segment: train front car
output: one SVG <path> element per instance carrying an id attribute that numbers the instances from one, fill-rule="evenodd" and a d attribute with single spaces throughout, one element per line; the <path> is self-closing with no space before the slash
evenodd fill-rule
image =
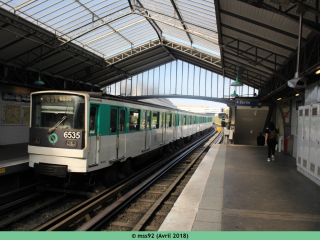
<path id="1" fill-rule="evenodd" d="M 87 106 L 86 102 L 88 98 L 85 94 L 71 92 L 48 91 L 44 92 L 31 93 L 31 119 L 28 150 L 29 154 L 29 166 L 34 168 L 35 172 L 39 175 L 49 176 L 65 180 L 69 174 L 74 172 L 81 173 L 86 173 L 87 169 L 87 163 L 86 132 Z"/>

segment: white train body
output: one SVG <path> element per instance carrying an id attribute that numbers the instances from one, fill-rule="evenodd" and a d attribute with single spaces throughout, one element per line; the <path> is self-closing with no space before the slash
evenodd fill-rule
<path id="1" fill-rule="evenodd" d="M 111 166 L 117 162 L 125 162 L 128 158 L 133 159 L 141 155 L 164 146 L 179 139 L 185 138 L 212 127 L 212 118 L 202 115 L 150 104 L 130 101 L 109 97 L 103 97 L 101 93 L 95 93 L 64 91 L 44 91 L 31 94 L 31 106 L 30 139 L 28 148 L 29 156 L 29 167 L 35 167 L 38 173 L 51 176 L 65 177 L 70 173 L 87 173 Z M 66 119 L 62 120 L 65 115 Z"/>

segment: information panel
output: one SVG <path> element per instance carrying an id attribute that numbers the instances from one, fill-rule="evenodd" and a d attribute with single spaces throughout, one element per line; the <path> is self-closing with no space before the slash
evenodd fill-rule
<path id="1" fill-rule="evenodd" d="M 4 125 L 29 125 L 30 123 L 30 107 L 28 106 L 8 105 L 3 105 L 2 108 L 2 115 L 1 124 Z"/>
<path id="2" fill-rule="evenodd" d="M 257 101 L 255 100 L 236 100 L 236 104 L 234 105 L 239 106 L 257 106 Z"/>
<path id="3" fill-rule="evenodd" d="M 22 106 L 22 124 L 25 125 L 29 125 L 30 123 L 30 107 L 28 106 Z"/>
<path id="4" fill-rule="evenodd" d="M 21 123 L 21 106 L 11 105 L 6 105 L 2 107 L 2 124 L 5 125 L 20 125 Z"/>

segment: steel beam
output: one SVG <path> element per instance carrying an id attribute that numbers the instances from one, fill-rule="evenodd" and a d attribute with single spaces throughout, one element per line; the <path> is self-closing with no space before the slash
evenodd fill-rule
<path id="1" fill-rule="evenodd" d="M 264 58 L 258 55 L 250 53 L 251 52 L 246 52 L 249 50 L 255 47 L 253 46 L 251 46 L 248 50 L 244 51 L 244 50 L 239 49 L 240 53 L 239 56 L 244 55 L 244 54 L 248 55 L 252 57 L 255 57 L 255 59 L 252 59 L 253 61 L 258 63 L 258 59 L 261 63 L 263 61 L 267 62 L 271 64 L 274 64 L 274 62 L 266 58 Z M 237 48 L 229 45 L 225 45 L 224 48 L 228 48 L 233 50 L 236 51 L 237 51 Z M 277 66 L 282 66 L 282 64 L 277 63 Z M 272 52 L 271 55 L 274 55 Z M 259 60 L 260 59 L 262 60 Z"/>
<path id="2" fill-rule="evenodd" d="M 248 0 L 237 0 L 244 3 L 249 4 L 256 7 L 261 8 L 268 11 L 278 14 L 293 21 L 297 23 L 299 22 L 299 17 L 296 16 L 291 14 L 287 13 L 286 12 L 271 6 L 267 4 L 263 3 L 259 5 L 255 4 L 252 0 L 251 2 Z M 315 23 L 309 20 L 304 20 L 304 21 L 303 25 L 309 29 L 316 32 L 316 33 L 320 34 L 320 31 Z"/>
<path id="3" fill-rule="evenodd" d="M 178 95 L 172 94 L 174 95 L 147 95 L 137 96 L 127 97 L 130 99 L 136 100 L 143 99 L 162 98 L 184 98 L 200 100 L 205 100 L 210 101 L 223 103 L 228 104 L 234 104 L 234 100 L 232 100 L 224 98 L 217 98 L 201 96 L 185 95 Z"/>
<path id="4" fill-rule="evenodd" d="M 194 35 L 218 45 L 218 41 L 217 32 L 214 31 L 201 26 L 198 26 L 194 24 L 184 21 L 185 26 L 191 25 L 196 26 L 197 30 L 188 27 L 186 30 L 181 26 L 174 23 L 175 21 L 179 21 L 180 20 L 162 13 L 159 13 L 153 10 L 146 9 L 147 13 L 148 14 L 143 17 L 147 17 L 156 21 L 158 21 L 170 26 L 178 29 L 182 31 L 187 32 Z M 151 12 L 155 13 L 155 15 L 151 15 Z M 207 33 L 209 32 L 213 33 L 210 35 Z"/>
<path id="5" fill-rule="evenodd" d="M 146 17 L 144 16 L 145 18 L 153 28 L 157 34 L 160 41 L 162 42 L 162 30 L 154 20 Z M 144 7 L 139 0 L 136 0 L 136 1 L 139 5 L 139 7 L 144 8 Z M 131 0 L 128 0 L 130 4 L 130 6 L 132 10 L 133 12 L 135 8 L 136 10 L 136 8 L 131 7 Z M 143 11 L 140 10 L 140 8 L 137 8 L 138 11 L 140 11 L 140 14 L 144 15 Z"/>
<path id="6" fill-rule="evenodd" d="M 277 55 L 286 59 L 290 56 L 289 55 L 287 56 L 280 53 L 277 53 L 261 46 L 255 45 L 249 42 L 244 41 L 225 34 L 222 34 L 222 36 L 233 40 L 238 41 L 243 44 L 255 47 L 257 47 L 257 49 L 261 49 L 260 50 L 275 54 L 277 54 Z"/>
<path id="7" fill-rule="evenodd" d="M 275 70 L 271 68 L 260 63 L 258 63 L 258 66 L 260 66 L 264 68 L 272 73 L 277 75 L 285 80 L 287 80 L 286 77 L 279 73 Z M 238 56 L 232 53 L 229 52 L 227 53 L 233 56 Z M 245 56 L 244 56 L 246 59 L 251 60 L 252 60 L 252 59 Z M 239 56 L 240 59 L 245 60 L 244 58 Z M 254 66 L 251 66 L 251 68 L 254 68 Z M 256 69 L 259 70 L 261 69 Z"/>
<path id="8" fill-rule="evenodd" d="M 267 76 L 265 77 L 270 77 L 272 75 L 272 71 L 271 73 L 269 72 L 267 72 L 263 70 L 251 67 L 253 66 L 242 62 L 241 61 L 241 65 L 243 65 L 252 69 L 252 70 L 259 71 L 255 73 L 257 73 L 261 72 L 261 74 L 265 76 L 266 74 Z M 225 59 L 229 61 L 227 62 L 232 61 L 237 62 L 237 60 L 229 57 L 225 56 Z M 231 53 L 230 55 L 232 55 Z"/>
<path id="9" fill-rule="evenodd" d="M 224 60 L 223 45 L 222 33 L 221 22 L 221 15 L 220 0 L 216 0 L 214 1 L 215 7 L 215 11 L 217 20 L 218 36 L 219 50 L 220 48 L 221 64 L 222 68 L 224 68 Z"/>
<path id="10" fill-rule="evenodd" d="M 93 22 L 77 28 L 71 31 L 60 36 L 59 35 L 59 39 L 63 42 L 60 46 L 60 47 L 77 39 L 87 34 L 100 28 L 104 26 L 108 26 L 111 23 L 121 19 L 132 14 L 132 12 L 131 11 L 127 12 L 122 12 L 120 11 L 127 9 L 125 8 L 120 10 L 116 13 L 113 13 L 108 15 L 100 18 L 94 21 Z M 111 18 L 109 17 L 111 16 L 110 15 L 116 14 L 119 13 L 118 16 Z M 109 21 L 105 21 L 106 17 L 111 19 L 107 20 Z M 64 40 L 64 36 L 68 38 L 68 40 Z"/>
<path id="11" fill-rule="evenodd" d="M 10 47 L 24 40 L 32 35 L 33 34 L 28 33 L 30 34 L 28 34 L 24 36 L 22 36 L 16 40 L 9 43 L 1 47 L 0 46 L 0 51 L 1 51 L 6 48 Z"/>
<path id="12" fill-rule="evenodd" d="M 107 26 L 118 35 L 126 41 L 130 43 L 131 45 L 135 45 L 134 44 L 121 34 L 111 26 L 108 24 L 105 25 Z M 89 9 L 83 4 L 78 0 L 73 0 L 75 1 L 86 10 L 90 12 L 93 16 L 99 19 L 100 19 L 100 17 Z"/>
<path id="13" fill-rule="evenodd" d="M 287 50 L 291 52 L 295 52 L 296 51 L 295 49 L 279 43 L 265 38 L 259 36 L 245 31 L 238 28 L 233 27 L 226 24 L 221 24 L 221 26 L 237 32 L 248 36 L 251 37 L 258 39 L 262 41 L 273 45 Z"/>
<path id="14" fill-rule="evenodd" d="M 76 57 L 77 55 L 73 56 L 72 56 L 65 59 L 61 61 L 59 61 L 44 68 L 42 68 L 42 71 L 46 71 L 46 70 L 54 67 L 59 65 L 72 59 Z"/>
<path id="15" fill-rule="evenodd" d="M 237 14 L 224 10 L 220 10 L 221 13 L 227 15 L 244 21 L 258 26 L 261 27 L 266 28 L 270 30 L 286 36 L 289 37 L 296 39 L 298 39 L 298 35 L 294 34 L 291 33 L 271 26 L 252 19 L 247 18 L 243 16 Z M 302 38 L 302 41 L 306 42 L 307 40 L 306 38 Z"/>
<path id="16" fill-rule="evenodd" d="M 186 25 L 184 23 L 183 19 L 177 6 L 175 2 L 175 0 L 170 0 L 171 3 L 175 11 L 176 12 L 179 19 L 181 23 L 181 24 L 185 31 L 188 37 L 191 44 L 193 44 L 193 41 L 188 31 L 187 31 L 188 29 Z"/>
<path id="17" fill-rule="evenodd" d="M 49 34 L 43 33 L 46 31 L 42 30 L 36 30 L 35 27 L 31 27 L 31 26 L 21 22 L 25 20 L 23 19 L 16 15 L 15 15 L 11 17 L 12 13 L 5 11 L 7 10 L 1 9 L 0 10 L 0 21 L 2 21 L 15 27 L 27 33 L 32 35 L 48 44 L 50 46 L 52 46 L 54 43 L 55 39 L 53 36 L 49 36 Z M 3 11 L 6 13 L 5 14 L 1 12 Z"/>

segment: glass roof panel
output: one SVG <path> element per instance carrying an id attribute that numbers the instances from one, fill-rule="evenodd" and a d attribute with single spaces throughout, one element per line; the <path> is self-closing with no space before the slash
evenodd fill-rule
<path id="1" fill-rule="evenodd" d="M 0 6 L 48 30 L 57 35 L 58 38 L 65 42 L 72 42 L 100 56 L 105 57 L 116 54 L 137 45 L 158 37 L 156 30 L 153 28 L 160 28 L 163 35 L 170 37 L 176 41 L 187 42 L 219 53 L 218 40 L 214 1 L 208 0 L 140 0 L 132 1 L 132 10 L 128 0 L 58 0 L 54 1 L 42 0 L 11 0 L 9 1 L 0 1 Z"/>

